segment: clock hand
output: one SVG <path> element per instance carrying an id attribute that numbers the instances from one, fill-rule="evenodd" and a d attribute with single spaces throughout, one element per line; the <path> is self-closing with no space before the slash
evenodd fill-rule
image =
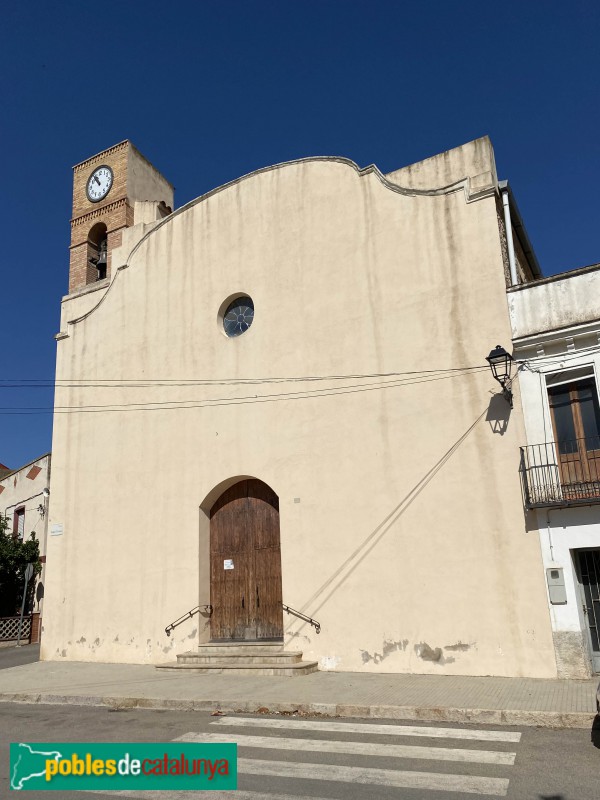
<path id="1" fill-rule="evenodd" d="M 100 182 L 97 176 L 95 174 L 94 179 L 99 186 L 100 184 Z"/>

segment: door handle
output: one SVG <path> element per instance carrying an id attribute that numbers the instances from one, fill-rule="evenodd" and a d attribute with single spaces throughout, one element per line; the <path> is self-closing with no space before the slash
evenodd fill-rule
<path id="1" fill-rule="evenodd" d="M 244 595 L 242 595 L 242 601 L 241 603 L 243 609 L 245 606 L 244 599 Z"/>
<path id="2" fill-rule="evenodd" d="M 259 588 L 257 584 L 256 587 L 256 596 L 257 608 L 261 607 L 260 606 Z"/>

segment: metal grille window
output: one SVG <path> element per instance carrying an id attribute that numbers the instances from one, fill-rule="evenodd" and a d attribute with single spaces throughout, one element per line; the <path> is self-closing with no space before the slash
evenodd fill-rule
<path id="1" fill-rule="evenodd" d="M 592 653 L 593 667 L 596 672 L 600 671 L 600 549 L 578 551 L 579 565 L 584 598 L 583 611 L 586 616 Z"/>

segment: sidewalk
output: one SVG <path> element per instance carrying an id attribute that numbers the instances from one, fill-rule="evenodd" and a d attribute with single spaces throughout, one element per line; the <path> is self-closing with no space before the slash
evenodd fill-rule
<path id="1" fill-rule="evenodd" d="M 0 675 L 0 702 L 15 702 L 106 706 L 117 708 L 134 708 L 223 711 L 318 714 L 333 716 L 487 724 L 526 725 L 569 728 L 590 728 L 595 717 L 597 680 L 570 681 L 510 678 L 320 672 L 297 678 L 238 675 L 203 675 L 159 671 L 150 665 L 125 665 L 73 662 L 39 662 L 1 670 Z"/>

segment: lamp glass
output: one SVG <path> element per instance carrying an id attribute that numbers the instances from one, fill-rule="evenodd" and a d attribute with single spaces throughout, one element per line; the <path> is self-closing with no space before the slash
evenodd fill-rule
<path id="1" fill-rule="evenodd" d="M 491 351 L 489 355 L 486 359 L 490 365 L 494 378 L 503 385 L 510 379 L 511 370 L 511 366 L 513 359 L 511 355 L 498 344 L 495 349 Z"/>

